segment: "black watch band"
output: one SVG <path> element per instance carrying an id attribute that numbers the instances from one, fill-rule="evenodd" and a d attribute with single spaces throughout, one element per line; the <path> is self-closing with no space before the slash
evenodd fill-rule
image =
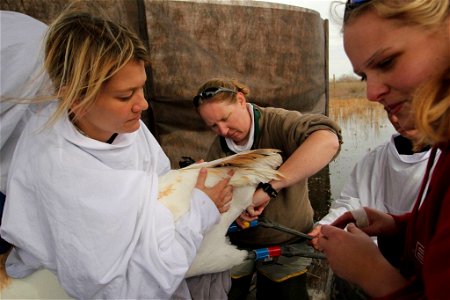
<path id="1" fill-rule="evenodd" d="M 270 183 L 262 183 L 262 182 L 258 184 L 257 189 L 262 188 L 264 192 L 268 194 L 271 199 L 276 197 L 278 194 L 278 192 L 272 187 Z"/>

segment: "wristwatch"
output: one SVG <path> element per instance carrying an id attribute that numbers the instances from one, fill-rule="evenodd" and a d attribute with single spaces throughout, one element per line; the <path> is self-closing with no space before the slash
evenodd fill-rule
<path id="1" fill-rule="evenodd" d="M 274 189 L 270 183 L 262 183 L 262 182 L 258 184 L 257 189 L 262 188 L 264 192 L 268 194 L 271 199 L 275 198 L 278 194 L 278 192 Z"/>

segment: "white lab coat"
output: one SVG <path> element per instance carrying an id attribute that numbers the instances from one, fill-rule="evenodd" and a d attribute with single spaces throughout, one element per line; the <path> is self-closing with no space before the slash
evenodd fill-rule
<path id="1" fill-rule="evenodd" d="M 32 110 L 37 108 L 26 104 L 17 102 L 32 99 L 46 88 L 48 88 L 50 81 L 43 71 L 43 49 L 42 44 L 47 27 L 45 24 L 24 14 L 10 11 L 0 11 L 1 32 L 0 55 L 1 66 L 0 89 L 0 192 L 5 193 L 7 176 L 10 163 L 18 138 Z"/>
<path id="2" fill-rule="evenodd" d="M 18 278 L 26 276 L 40 268 L 47 268 L 56 274 L 62 286 L 70 296 L 77 298 L 124 298 L 169 299 L 178 287 L 177 297 L 190 298 L 184 276 L 194 258 L 206 231 L 219 220 L 220 214 L 211 200 L 201 191 L 194 188 L 189 211 L 174 224 L 172 213 L 157 201 L 158 177 L 170 169 L 169 160 L 153 136 L 142 122 L 139 130 L 130 134 L 119 134 L 112 145 L 87 138 L 79 133 L 66 116 L 51 127 L 43 126 L 54 109 L 53 104 L 29 120 L 17 145 L 8 182 L 6 203 L 1 232 L 2 236 L 16 247 L 7 259 L 6 270 L 10 276 Z"/>
<path id="3" fill-rule="evenodd" d="M 366 206 L 393 214 L 402 214 L 411 210 L 416 200 L 429 157 L 430 151 L 423 152 L 410 155 L 400 155 L 395 147 L 394 138 L 397 134 L 393 134 L 389 142 L 379 146 L 364 156 L 354 167 L 349 179 L 338 198 L 332 201 L 330 209 L 328 214 L 317 223 L 320 224 L 329 224 L 345 212 Z"/>

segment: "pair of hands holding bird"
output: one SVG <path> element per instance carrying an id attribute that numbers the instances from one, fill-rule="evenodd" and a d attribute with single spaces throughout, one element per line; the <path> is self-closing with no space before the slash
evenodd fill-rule
<path id="1" fill-rule="evenodd" d="M 230 209 L 233 195 L 233 187 L 229 183 L 231 178 L 234 174 L 233 170 L 231 170 L 227 173 L 227 177 L 221 180 L 212 187 L 205 186 L 205 182 L 207 177 L 207 169 L 201 167 L 195 187 L 199 189 L 209 196 L 216 206 L 221 214 Z M 244 211 L 236 221 L 241 227 L 244 227 L 243 222 L 257 219 L 269 202 L 270 198 L 265 192 L 260 189 L 257 189 L 253 197 L 252 205 L 248 207 L 246 211 Z"/>

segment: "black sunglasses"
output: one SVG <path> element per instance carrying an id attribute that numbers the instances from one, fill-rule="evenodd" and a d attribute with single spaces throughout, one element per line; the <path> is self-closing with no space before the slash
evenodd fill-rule
<path id="1" fill-rule="evenodd" d="M 371 0 L 348 0 L 347 3 L 347 4 L 358 5 L 365 3 L 365 2 L 369 2 Z"/>
<path id="2" fill-rule="evenodd" d="M 371 0 L 348 0 L 345 6 L 344 17 L 344 24 L 348 18 L 349 15 L 352 10 L 360 6 L 365 3 L 369 2 Z"/>
<path id="3" fill-rule="evenodd" d="M 219 93 L 224 92 L 233 93 L 237 93 L 236 91 L 228 88 L 220 87 L 210 87 L 205 89 L 193 98 L 193 103 L 196 108 L 200 105 L 202 101 L 200 100 L 205 100 L 209 99 L 213 97 Z"/>
<path id="4" fill-rule="evenodd" d="M 362 4 L 371 1 L 369 0 L 348 0 L 346 4 L 346 9 L 353 9 Z"/>

